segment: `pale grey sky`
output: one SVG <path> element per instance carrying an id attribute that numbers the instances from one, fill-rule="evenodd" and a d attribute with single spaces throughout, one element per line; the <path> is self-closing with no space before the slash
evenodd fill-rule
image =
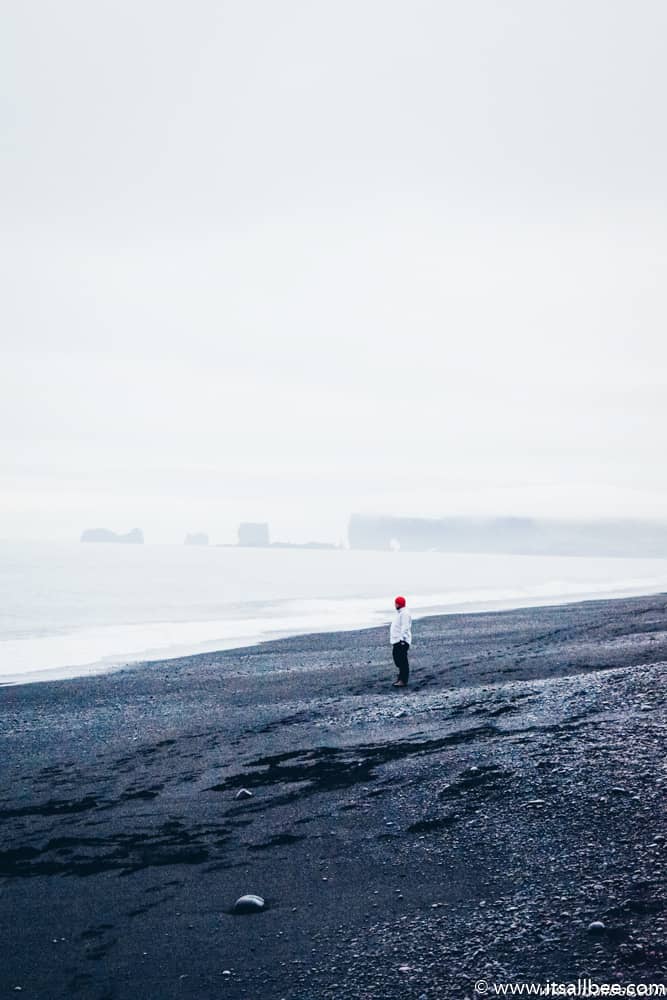
<path id="1" fill-rule="evenodd" d="M 0 537 L 76 537 L 84 526 L 143 527 L 149 540 L 180 541 L 187 530 L 207 530 L 215 540 L 233 540 L 239 519 L 269 519 L 276 537 L 340 539 L 350 512 L 667 516 L 667 346 L 667 135 L 665 128 L 667 5 L 660 0 L 335 0 L 194 0 L 188 4 L 159 0 L 10 0 L 4 5 L 0 52 L 2 160 L 0 430 L 2 447 Z"/>

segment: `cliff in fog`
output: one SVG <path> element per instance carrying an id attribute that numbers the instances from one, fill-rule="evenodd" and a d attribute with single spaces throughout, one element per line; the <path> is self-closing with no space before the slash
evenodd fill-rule
<path id="1" fill-rule="evenodd" d="M 350 519 L 348 533 L 350 547 L 357 549 L 384 549 L 397 548 L 414 551 L 433 550 L 451 552 L 586 556 L 651 557 L 667 557 L 667 524 L 635 520 L 575 521 L 504 517 L 492 518 L 445 517 L 435 519 L 364 515 L 354 514 Z"/>

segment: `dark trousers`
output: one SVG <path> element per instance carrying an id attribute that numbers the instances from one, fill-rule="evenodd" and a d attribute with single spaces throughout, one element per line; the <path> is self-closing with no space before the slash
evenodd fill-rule
<path id="1" fill-rule="evenodd" d="M 409 675 L 409 667 L 408 656 L 409 644 L 403 642 L 399 642 L 392 645 L 392 653 L 394 662 L 398 670 L 399 676 L 399 680 L 406 684 L 408 683 Z"/>

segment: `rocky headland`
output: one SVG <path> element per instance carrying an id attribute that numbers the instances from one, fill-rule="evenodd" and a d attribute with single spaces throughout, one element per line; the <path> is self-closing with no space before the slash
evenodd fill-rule
<path id="1" fill-rule="evenodd" d="M 115 532 L 106 528 L 96 528 L 83 530 L 80 540 L 82 542 L 93 542 L 131 544 L 144 544 L 144 539 L 143 530 L 135 528 L 124 534 Z"/>

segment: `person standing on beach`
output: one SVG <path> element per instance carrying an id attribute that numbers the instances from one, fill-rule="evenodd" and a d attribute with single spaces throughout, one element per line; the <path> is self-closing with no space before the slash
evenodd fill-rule
<path id="1" fill-rule="evenodd" d="M 390 637 L 393 659 L 398 671 L 398 677 L 392 686 L 397 687 L 406 687 L 409 679 L 409 670 L 408 653 L 412 639 L 412 618 L 406 607 L 406 599 L 402 596 L 396 596 L 395 601 L 395 614 L 390 626 Z"/>

